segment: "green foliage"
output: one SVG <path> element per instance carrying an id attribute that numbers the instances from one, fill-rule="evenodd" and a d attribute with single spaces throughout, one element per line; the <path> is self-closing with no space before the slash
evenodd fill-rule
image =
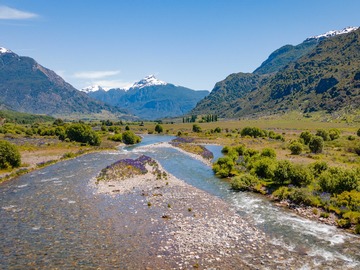
<path id="1" fill-rule="evenodd" d="M 67 127 L 65 131 L 65 138 L 68 138 L 70 141 L 74 141 L 84 143 L 91 145 L 96 146 L 100 145 L 101 141 L 101 140 L 99 136 L 96 132 L 92 130 L 90 126 L 84 124 L 78 123 L 76 124 L 72 124 Z M 62 139 L 62 135 L 60 135 L 59 138 L 61 137 Z"/>
<path id="2" fill-rule="evenodd" d="M 266 179 L 272 179 L 274 178 L 274 174 L 277 166 L 277 164 L 276 160 L 273 159 L 268 157 L 262 157 L 260 158 L 255 160 L 253 164 L 252 165 L 252 170 L 258 177 Z"/>
<path id="3" fill-rule="evenodd" d="M 233 158 L 229 157 L 230 156 L 227 156 L 219 158 L 215 163 L 214 162 L 213 169 L 214 173 L 220 177 L 223 178 L 227 177 L 232 176 L 232 172 L 234 168 L 235 164 Z"/>
<path id="4" fill-rule="evenodd" d="M 320 175 L 322 172 L 326 171 L 329 167 L 327 163 L 323 161 L 318 161 L 314 163 L 311 166 L 311 168 L 313 172 L 316 177 Z"/>
<path id="5" fill-rule="evenodd" d="M 283 200 L 287 200 L 289 197 L 291 193 L 290 189 L 287 187 L 283 186 L 279 188 L 272 193 L 272 197 L 276 200 L 282 201 Z"/>
<path id="6" fill-rule="evenodd" d="M 360 224 L 357 224 L 355 227 L 355 232 L 356 234 L 360 234 Z"/>
<path id="7" fill-rule="evenodd" d="M 321 173 L 319 177 L 319 185 L 322 191 L 327 192 L 334 194 L 339 194 L 345 191 L 355 190 L 359 188 L 360 178 L 360 174 L 358 170 L 350 169 L 345 169 L 338 167 L 333 167 Z"/>
<path id="8" fill-rule="evenodd" d="M 339 138 L 340 136 L 340 130 L 333 128 L 334 129 L 330 129 L 329 132 L 329 136 L 331 140 L 335 140 Z"/>
<path id="9" fill-rule="evenodd" d="M 311 183 L 313 179 L 313 175 L 310 170 L 310 169 L 306 167 L 301 165 L 295 164 L 292 168 L 292 170 L 290 174 L 291 182 L 293 185 L 298 186 L 305 186 Z"/>
<path id="10" fill-rule="evenodd" d="M 311 205 L 313 205 L 312 204 L 314 197 L 310 191 L 306 188 L 294 188 L 290 194 L 289 195 L 289 199 L 294 202 L 298 204 Z"/>
<path id="11" fill-rule="evenodd" d="M 360 212 L 360 192 L 355 190 L 350 190 L 352 191 L 345 191 L 340 194 L 337 195 L 332 199 L 334 203 L 336 206 L 345 208 L 351 211 L 356 211 Z"/>
<path id="12" fill-rule="evenodd" d="M 269 157 L 275 159 L 276 157 L 276 153 L 274 149 L 270 148 L 264 148 L 261 153 L 260 155 L 264 157 Z"/>
<path id="13" fill-rule="evenodd" d="M 6 119 L 6 122 L 11 122 L 21 124 L 32 124 L 38 122 L 38 123 L 49 122 L 54 121 L 54 118 L 50 116 L 44 115 L 40 115 L 24 113 L 8 110 L 0 110 L 0 118 L 2 118 Z"/>
<path id="14" fill-rule="evenodd" d="M 337 226 L 340 228 L 349 228 L 351 227 L 351 223 L 349 219 L 339 219 L 335 222 L 337 222 Z"/>
<path id="15" fill-rule="evenodd" d="M 355 136 L 351 135 L 350 135 L 346 138 L 350 141 L 354 141 L 356 139 Z"/>
<path id="16" fill-rule="evenodd" d="M 303 145 L 299 142 L 296 141 L 292 142 L 289 146 L 289 148 L 291 152 L 291 154 L 296 155 L 297 155 L 301 154 L 303 150 Z"/>
<path id="17" fill-rule="evenodd" d="M 231 181 L 231 187 L 233 190 L 242 191 L 253 191 L 260 182 L 258 178 L 252 175 L 247 173 L 248 174 L 242 174 L 244 175 L 234 177 Z"/>
<path id="18" fill-rule="evenodd" d="M 324 145 L 324 141 L 322 137 L 317 136 L 313 136 L 315 137 L 312 137 L 309 143 L 309 147 L 312 152 L 315 153 L 321 153 L 323 150 Z"/>
<path id="19" fill-rule="evenodd" d="M 136 135 L 132 131 L 128 130 L 129 131 L 125 131 L 122 135 L 122 140 L 124 143 L 129 145 L 130 144 L 135 144 L 141 142 L 141 137 L 140 137 Z"/>
<path id="20" fill-rule="evenodd" d="M 357 136 L 359 136 L 360 138 L 360 127 L 357 131 Z"/>
<path id="21" fill-rule="evenodd" d="M 164 132 L 163 131 L 163 127 L 159 124 L 158 123 L 155 127 L 155 132 L 160 133 Z"/>
<path id="22" fill-rule="evenodd" d="M 19 167 L 21 164 L 21 157 L 19 152 L 16 146 L 6 141 L 0 140 L 0 168 L 5 169 L 3 168 L 7 168 L 14 167 L 12 168 Z"/>
<path id="23" fill-rule="evenodd" d="M 203 130 L 201 128 L 198 124 L 194 124 L 192 128 L 192 131 L 198 133 L 199 133 Z"/>
<path id="24" fill-rule="evenodd" d="M 109 137 L 108 139 L 113 141 L 120 142 L 122 141 L 122 134 L 114 134 L 114 135 Z"/>
<path id="25" fill-rule="evenodd" d="M 319 136 L 320 137 L 325 141 L 329 141 L 330 139 L 329 133 L 326 130 L 322 129 L 318 129 L 315 135 L 315 136 Z"/>
<path id="26" fill-rule="evenodd" d="M 220 127 L 216 127 L 214 130 L 214 133 L 221 133 L 222 131 Z"/>
<path id="27" fill-rule="evenodd" d="M 128 131 L 130 130 L 130 127 L 127 125 L 126 124 L 125 130 Z"/>
<path id="28" fill-rule="evenodd" d="M 265 131 L 260 129 L 261 128 L 253 127 L 246 127 L 242 129 L 240 133 L 242 137 L 248 136 L 256 138 L 259 137 L 265 137 L 266 135 Z"/>
<path id="29" fill-rule="evenodd" d="M 304 131 L 300 134 L 300 137 L 304 142 L 307 146 L 308 145 L 313 136 L 309 131 Z"/>
<path id="30" fill-rule="evenodd" d="M 290 182 L 292 178 L 293 172 L 293 164 L 290 162 L 286 160 L 281 160 L 277 162 L 277 166 L 274 172 L 274 177 L 273 179 L 275 183 L 283 184 L 286 182 Z"/>

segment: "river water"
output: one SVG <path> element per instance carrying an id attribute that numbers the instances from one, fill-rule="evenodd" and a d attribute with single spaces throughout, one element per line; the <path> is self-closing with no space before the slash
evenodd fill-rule
<path id="1" fill-rule="evenodd" d="M 333 227 L 299 217 L 290 212 L 275 206 L 264 198 L 255 194 L 230 191 L 229 184 L 214 177 L 211 168 L 172 148 L 147 148 L 142 146 L 172 140 L 172 136 L 145 136 L 140 145 L 122 148 L 117 152 L 93 153 L 70 160 L 64 161 L 20 177 L 16 179 L 0 185 L 0 269 L 43 268 L 111 268 L 114 264 L 123 269 L 131 269 L 129 262 L 144 251 L 147 245 L 153 245 L 143 240 L 141 244 L 132 243 L 131 249 L 123 244 L 128 243 L 127 238 L 137 233 L 126 226 L 126 219 L 132 212 L 131 196 L 121 196 L 111 197 L 104 195 L 96 195 L 93 188 L 87 184 L 101 169 L 121 158 L 128 157 L 137 157 L 143 153 L 158 160 L 167 171 L 188 183 L 226 201 L 234 207 L 239 214 L 268 235 L 273 243 L 304 254 L 304 264 L 319 257 L 327 261 L 332 261 L 335 269 L 339 260 L 350 269 L 360 269 L 360 238 Z M 221 146 L 207 146 L 217 159 L 221 154 Z M 115 224 L 125 225 L 121 230 Z M 109 231 L 113 232 L 110 236 Z"/>

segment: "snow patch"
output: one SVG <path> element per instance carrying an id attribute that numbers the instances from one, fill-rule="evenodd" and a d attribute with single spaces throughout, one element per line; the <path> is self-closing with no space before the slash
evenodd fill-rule
<path id="1" fill-rule="evenodd" d="M 102 90 L 104 91 L 106 90 L 101 87 L 102 86 L 96 85 L 92 85 L 94 86 L 89 86 L 82 89 L 80 90 L 86 93 L 94 92 Z"/>
<path id="2" fill-rule="evenodd" d="M 158 85 L 167 85 L 167 83 L 163 81 L 159 80 L 153 75 L 148 75 L 150 76 L 147 76 L 143 79 L 139 81 L 134 83 L 130 88 L 138 88 L 140 89 L 146 87 Z"/>
<path id="3" fill-rule="evenodd" d="M 7 49 L 3 47 L 0 47 L 0 53 L 3 54 L 8 53 L 12 53 L 12 51 Z"/>
<path id="4" fill-rule="evenodd" d="M 360 28 L 358 27 L 347 27 L 341 30 L 332 30 L 322 34 L 314 36 L 312 36 L 306 39 L 306 41 L 314 39 L 322 39 L 331 37 L 343 34 L 346 34 L 356 30 Z"/>

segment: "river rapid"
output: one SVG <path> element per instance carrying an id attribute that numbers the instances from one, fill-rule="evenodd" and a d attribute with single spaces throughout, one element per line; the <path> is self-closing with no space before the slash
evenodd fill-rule
<path id="1" fill-rule="evenodd" d="M 75 159 L 60 162 L 56 164 L 28 174 L 0 185 L 0 269 L 43 268 L 54 268 L 69 269 L 81 267 L 88 269 L 95 268 L 110 268 L 115 265 L 121 269 L 133 269 L 130 262 L 143 256 L 144 252 L 151 253 L 147 247 L 156 245 L 156 239 L 150 237 L 139 242 L 128 240 L 138 232 L 126 226 L 135 211 L 136 205 L 131 196 L 110 196 L 97 194 L 89 183 L 90 179 L 96 176 L 101 169 L 122 158 L 135 158 L 143 154 L 158 160 L 165 170 L 187 183 L 222 199 L 237 209 L 238 214 L 267 235 L 273 244 L 303 254 L 305 270 L 308 262 L 316 260 L 320 269 L 322 260 L 329 262 L 336 270 L 339 261 L 349 269 L 360 269 L 360 239 L 337 228 L 302 218 L 287 210 L 275 206 L 265 198 L 255 194 L 231 191 L 227 183 L 215 177 L 211 169 L 203 163 L 172 148 L 146 147 L 156 143 L 169 141 L 174 137 L 149 135 L 137 146 L 123 147 L 116 151 L 89 154 Z M 215 159 L 221 155 L 221 147 L 209 145 L 208 149 L 214 153 Z M 143 231 L 146 235 L 147 228 L 144 224 Z"/>

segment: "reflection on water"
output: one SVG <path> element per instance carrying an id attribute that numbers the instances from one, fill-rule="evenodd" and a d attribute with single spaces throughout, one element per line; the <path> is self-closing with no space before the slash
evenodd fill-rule
<path id="1" fill-rule="evenodd" d="M 214 177 L 212 170 L 201 162 L 193 159 L 172 148 L 141 149 L 141 146 L 172 140 L 172 136 L 145 136 L 142 143 L 138 146 L 121 148 L 118 152 L 95 153 L 59 163 L 20 177 L 14 180 L 0 185 L 0 265 L 1 269 L 26 267 L 31 268 L 92 268 L 101 267 L 106 268 L 116 264 L 121 268 L 128 268 L 138 255 L 140 260 L 143 252 L 150 252 L 145 248 L 154 244 L 155 238 L 144 239 L 139 243 L 129 240 L 136 232 L 126 225 L 129 218 L 138 219 L 141 225 L 141 217 L 133 213 L 137 202 L 130 196 L 114 196 L 94 195 L 94 191 L 87 183 L 103 168 L 117 160 L 124 157 L 136 157 L 142 154 L 148 155 L 158 160 L 164 168 L 177 177 L 193 185 L 225 200 L 238 210 L 238 213 L 264 231 L 272 238 L 273 243 L 295 250 L 301 250 L 304 254 L 304 263 L 318 255 L 327 260 L 333 260 L 336 269 L 336 260 L 348 261 L 349 267 L 360 265 L 360 242 L 358 237 L 347 234 L 333 227 L 313 222 L 299 217 L 288 211 L 275 207 L 264 198 L 255 194 L 231 192 L 227 183 Z M 219 146 L 207 146 L 217 158 L 221 155 Z M 143 230 L 147 230 L 145 223 Z"/>

